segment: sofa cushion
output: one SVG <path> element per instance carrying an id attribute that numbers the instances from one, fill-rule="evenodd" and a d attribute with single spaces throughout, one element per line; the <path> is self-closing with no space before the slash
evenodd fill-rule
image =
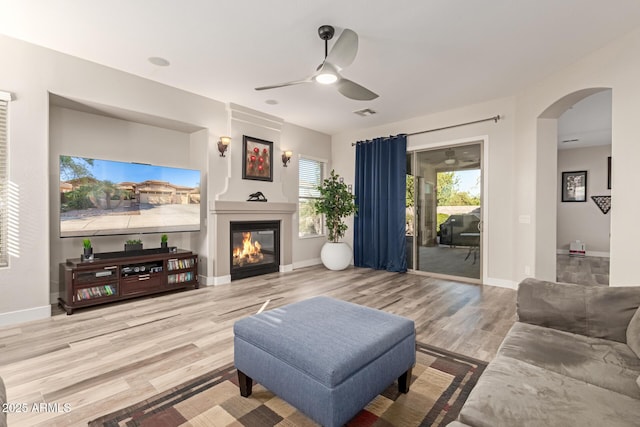
<path id="1" fill-rule="evenodd" d="M 636 311 L 629 324 L 626 331 L 626 338 L 628 346 L 633 350 L 636 355 L 640 358 L 640 307 Z"/>
<path id="2" fill-rule="evenodd" d="M 631 320 L 637 311 L 640 304 L 640 286 L 622 286 L 618 287 L 596 286 L 586 287 L 587 291 L 586 305 L 587 319 L 587 331 L 586 335 L 594 337 L 612 340 L 624 343 L 627 343 L 627 338 L 626 331 Z"/>
<path id="3" fill-rule="evenodd" d="M 478 427 L 523 426 L 588 426 L 601 427 L 636 426 L 640 415 L 640 404 L 636 399 L 544 369 L 522 361 L 499 354 L 487 367 L 469 396 L 458 417 L 460 422 Z"/>
<path id="4" fill-rule="evenodd" d="M 556 283 L 543 281 L 532 278 L 527 278 L 519 284 L 517 295 L 517 313 L 519 321 L 566 331 L 574 333 L 586 335 L 586 286 L 566 284 L 560 285 Z"/>
<path id="5" fill-rule="evenodd" d="M 507 356 L 575 379 L 581 380 L 640 400 L 640 391 L 635 380 L 640 373 L 640 360 L 626 344 L 613 341 L 579 335 L 557 330 L 524 323 L 516 322 L 505 338 L 498 352 L 499 355 Z"/>
<path id="6" fill-rule="evenodd" d="M 626 343 L 626 332 L 630 321 L 640 305 L 640 286 L 624 287 L 587 286 L 572 284 L 547 282 L 532 278 L 527 278 L 520 283 L 517 295 L 517 309 L 518 319 L 523 322 L 579 334 Z"/>

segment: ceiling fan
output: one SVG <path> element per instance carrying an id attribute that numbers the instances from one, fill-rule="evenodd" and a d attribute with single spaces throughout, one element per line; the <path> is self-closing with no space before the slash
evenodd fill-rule
<path id="1" fill-rule="evenodd" d="M 378 97 L 377 94 L 362 86 L 352 81 L 341 76 L 340 71 L 350 65 L 354 60 L 356 56 L 358 48 L 358 37 L 356 33 L 349 29 L 344 29 L 333 46 L 330 52 L 328 50 L 328 40 L 333 38 L 335 31 L 334 27 L 328 25 L 324 25 L 318 28 L 318 33 L 320 37 L 325 43 L 325 58 L 312 75 L 304 79 L 254 88 L 259 91 L 300 84 L 316 82 L 324 85 L 335 84 L 338 91 L 343 95 L 348 98 L 356 100 L 372 100 Z"/>
<path id="2" fill-rule="evenodd" d="M 436 165 L 436 167 L 440 167 L 449 168 L 454 166 L 458 169 L 466 169 L 480 167 L 479 159 L 475 159 L 463 158 L 466 156 L 456 156 L 456 151 L 452 149 L 448 149 L 444 151 L 445 159 Z"/>
<path id="3" fill-rule="evenodd" d="M 446 150 L 445 153 L 446 158 L 443 163 L 447 165 L 453 165 L 456 163 L 455 152 L 454 150 L 448 149 L 450 150 Z"/>

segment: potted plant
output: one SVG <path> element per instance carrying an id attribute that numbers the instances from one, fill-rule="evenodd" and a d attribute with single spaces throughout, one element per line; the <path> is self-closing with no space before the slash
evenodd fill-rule
<path id="1" fill-rule="evenodd" d="M 162 234 L 161 237 L 161 248 L 168 248 L 168 235 L 166 234 Z"/>
<path id="2" fill-rule="evenodd" d="M 90 239 L 83 239 L 83 247 L 84 249 L 82 258 L 84 259 L 82 260 L 88 260 L 93 259 L 93 252 L 92 245 Z"/>
<path id="3" fill-rule="evenodd" d="M 333 270 L 343 270 L 350 264 L 352 257 L 352 248 L 346 243 L 339 241 L 344 235 L 348 227 L 343 219 L 357 212 L 357 208 L 354 195 L 349 192 L 348 188 L 341 177 L 332 170 L 329 177 L 325 179 L 322 184 L 318 188 L 321 198 L 317 200 L 314 205 L 314 210 L 316 214 L 323 214 L 325 218 L 329 241 L 325 243 L 321 251 L 321 259 L 326 268 Z"/>
<path id="4" fill-rule="evenodd" d="M 130 239 L 132 240 L 127 240 L 124 246 L 125 246 L 125 251 L 143 250 L 143 245 L 141 240 L 139 239 Z"/>

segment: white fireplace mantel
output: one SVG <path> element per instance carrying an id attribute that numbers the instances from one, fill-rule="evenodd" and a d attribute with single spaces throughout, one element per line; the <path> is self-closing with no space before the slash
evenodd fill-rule
<path id="1" fill-rule="evenodd" d="M 226 201 L 215 200 L 215 201 L 210 202 L 210 212 L 214 214 L 237 214 L 241 215 L 259 212 L 267 213 L 271 214 L 275 213 L 291 215 L 296 212 L 297 207 L 296 203 L 270 202 L 260 202 Z"/>
<path id="2" fill-rule="evenodd" d="M 292 255 L 292 226 L 293 216 L 297 209 L 297 203 L 275 202 L 261 202 L 227 201 L 214 200 L 209 203 L 210 216 L 216 235 L 215 242 L 213 267 L 214 275 L 214 285 L 227 283 L 231 282 L 230 269 L 231 258 L 230 249 L 230 222 L 235 221 L 280 221 L 280 272 L 293 270 Z"/>

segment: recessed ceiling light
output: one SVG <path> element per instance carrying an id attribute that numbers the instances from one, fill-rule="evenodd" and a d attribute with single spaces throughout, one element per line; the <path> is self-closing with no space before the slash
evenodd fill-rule
<path id="1" fill-rule="evenodd" d="M 148 60 L 151 63 L 157 66 L 160 66 L 165 67 L 170 65 L 170 63 L 167 59 L 160 57 L 149 57 Z"/>
<path id="2" fill-rule="evenodd" d="M 265 101 L 266 104 L 271 105 L 277 105 L 279 102 L 277 100 L 273 99 L 269 99 Z"/>

